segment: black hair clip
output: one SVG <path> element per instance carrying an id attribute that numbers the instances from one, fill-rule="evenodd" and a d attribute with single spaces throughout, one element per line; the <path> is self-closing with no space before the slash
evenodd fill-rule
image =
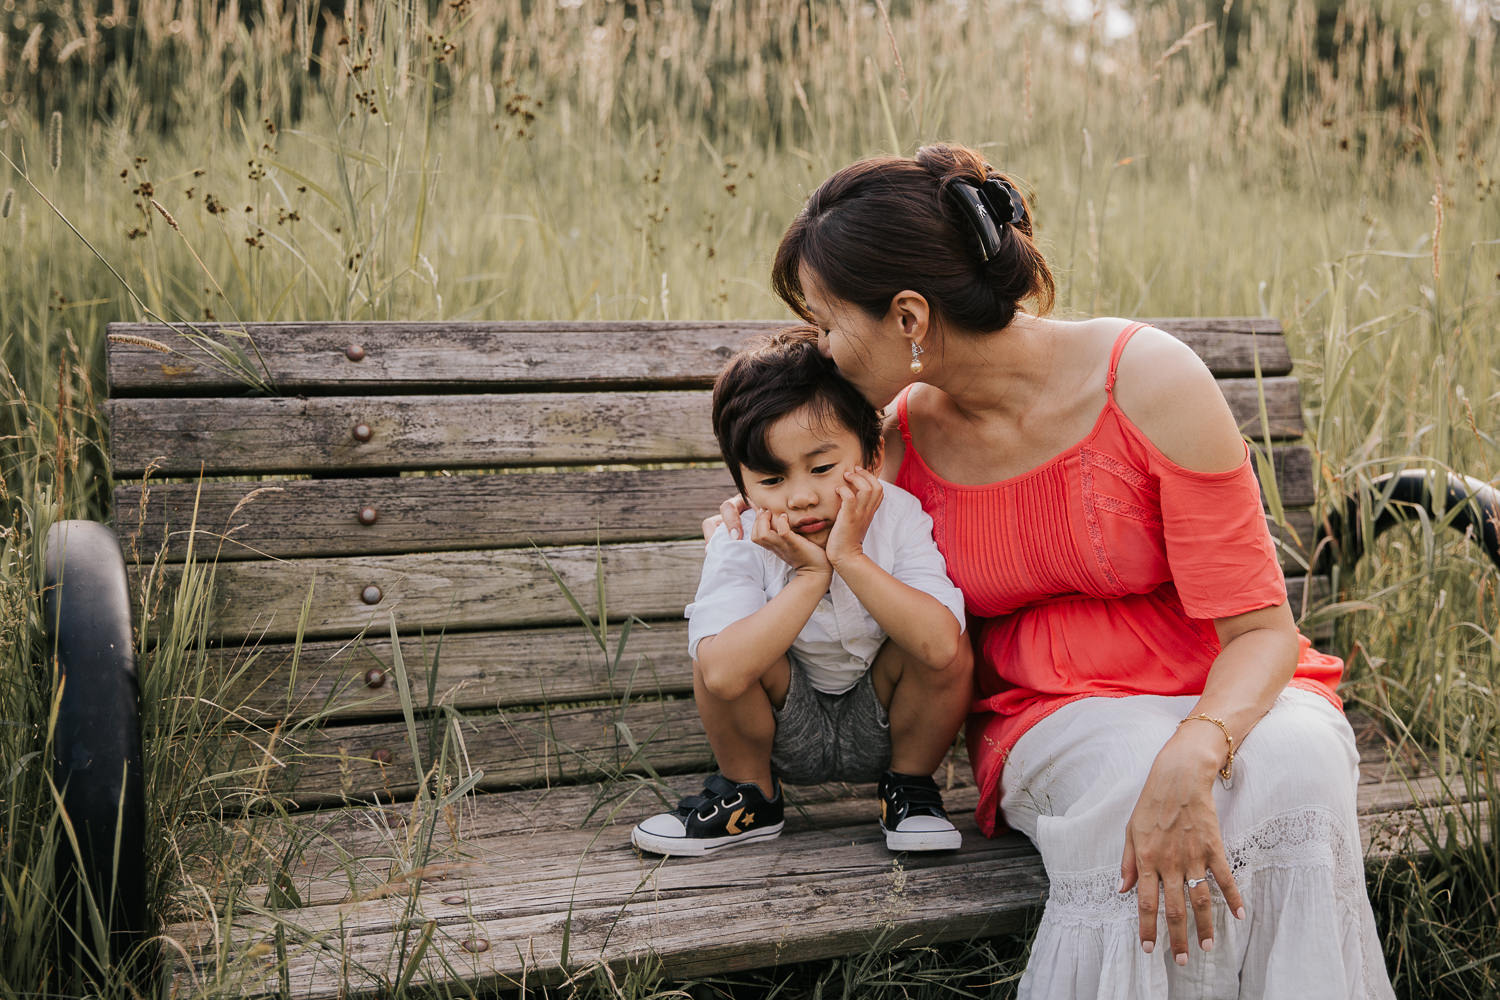
<path id="1" fill-rule="evenodd" d="M 1025 220 L 1024 202 L 1013 186 L 999 176 L 990 175 L 982 185 L 964 179 L 952 184 L 951 188 L 978 236 L 985 262 L 991 260 L 1000 250 L 1000 226 L 1017 224 Z"/>

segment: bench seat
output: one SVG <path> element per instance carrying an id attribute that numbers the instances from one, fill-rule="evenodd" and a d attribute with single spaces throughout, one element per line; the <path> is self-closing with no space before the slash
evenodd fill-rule
<path id="1" fill-rule="evenodd" d="M 946 797 L 966 841 L 957 853 L 891 855 L 875 822 L 874 786 L 833 785 L 791 788 L 786 830 L 779 839 L 704 858 L 662 859 L 630 848 L 629 827 L 663 806 L 652 781 L 633 779 L 478 796 L 445 817 L 411 803 L 301 815 L 277 833 L 307 845 L 291 867 L 281 907 L 247 906 L 225 926 L 197 920 L 168 928 L 188 954 L 173 975 L 180 993 L 212 976 L 227 993 L 325 998 L 378 994 L 415 960 L 412 984 L 461 979 L 475 990 L 553 984 L 605 964 L 617 972 L 634 963 L 653 962 L 678 979 L 860 952 L 989 936 L 1023 930 L 1036 916 L 1048 890 L 1040 858 L 1019 833 L 986 840 L 975 828 L 972 813 L 978 795 L 959 761 Z M 1421 850 L 1422 802 L 1433 803 L 1443 783 L 1428 770 L 1393 755 L 1378 725 L 1356 714 L 1361 752 L 1360 829 L 1369 862 Z M 704 774 L 672 776 L 663 790 L 668 799 L 697 790 Z M 241 901 L 268 898 L 271 887 L 240 891 Z M 413 849 L 431 831 L 426 851 Z"/>

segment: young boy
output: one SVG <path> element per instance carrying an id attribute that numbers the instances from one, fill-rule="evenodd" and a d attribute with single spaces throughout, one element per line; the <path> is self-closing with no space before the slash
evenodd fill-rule
<path id="1" fill-rule="evenodd" d="M 964 603 L 933 540 L 931 521 L 911 494 L 877 478 L 882 456 L 880 419 L 874 409 L 817 349 L 817 330 L 799 326 L 763 340 L 733 357 L 715 384 L 713 426 L 726 462 L 748 506 L 742 517 L 743 539 L 732 539 L 722 524 L 708 543 L 699 589 L 687 611 L 696 703 L 720 770 L 701 792 L 634 827 L 631 841 L 640 849 L 668 855 L 699 855 L 719 848 L 780 835 L 784 810 L 780 782 L 879 781 L 882 829 L 891 850 L 950 850 L 961 845 L 931 775 L 956 735 L 970 700 L 972 660 L 964 630 Z"/>

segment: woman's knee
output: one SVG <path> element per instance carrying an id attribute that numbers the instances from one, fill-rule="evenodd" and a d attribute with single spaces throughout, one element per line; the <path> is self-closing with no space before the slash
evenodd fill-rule
<path id="1" fill-rule="evenodd" d="M 1350 727 L 1342 715 L 1317 695 L 1295 690 L 1285 693 L 1244 741 L 1236 760 L 1237 775 L 1249 789 L 1263 789 L 1284 807 L 1293 803 L 1342 809 L 1353 805 L 1358 778 L 1358 753 Z"/>

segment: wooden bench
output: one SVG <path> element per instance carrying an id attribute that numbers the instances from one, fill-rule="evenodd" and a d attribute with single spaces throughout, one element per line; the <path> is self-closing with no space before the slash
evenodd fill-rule
<path id="1" fill-rule="evenodd" d="M 707 388 L 729 354 L 770 323 L 285 323 L 179 332 L 158 325 L 112 325 L 108 361 L 115 518 L 139 612 L 142 581 L 156 573 L 170 598 L 185 575 L 211 585 L 210 666 L 233 674 L 234 717 L 205 765 L 224 815 L 201 857 L 188 859 L 194 893 L 171 893 L 167 955 L 176 989 L 207 982 L 228 993 L 334 997 L 389 994 L 396 986 L 447 983 L 457 992 L 558 981 L 581 968 L 656 959 L 673 975 L 722 972 L 865 950 L 990 935 L 1023 927 L 1047 894 L 1041 861 L 1018 834 L 987 841 L 975 831 L 968 764 L 952 760 L 938 775 L 966 841 L 956 854 L 894 857 L 882 846 L 871 787 L 791 788 L 786 834 L 724 858 L 660 860 L 629 847 L 629 825 L 697 787 L 713 763 L 693 705 L 682 610 L 696 588 L 702 549 L 699 521 L 733 490 L 710 433 Z M 1326 599 L 1328 579 L 1303 572 L 1313 537 L 1313 468 L 1289 354 L 1277 322 L 1260 319 L 1153 320 L 1191 345 L 1213 369 L 1256 451 L 1295 610 Z M 1437 786 L 1436 776 L 1394 766 L 1377 726 L 1362 724 L 1361 828 L 1372 857 L 1410 849 L 1413 812 Z M 87 594 L 58 590 L 63 616 Z M 54 531 L 54 553 L 66 552 L 69 521 Z M 99 561 L 76 528 L 77 559 Z"/>

